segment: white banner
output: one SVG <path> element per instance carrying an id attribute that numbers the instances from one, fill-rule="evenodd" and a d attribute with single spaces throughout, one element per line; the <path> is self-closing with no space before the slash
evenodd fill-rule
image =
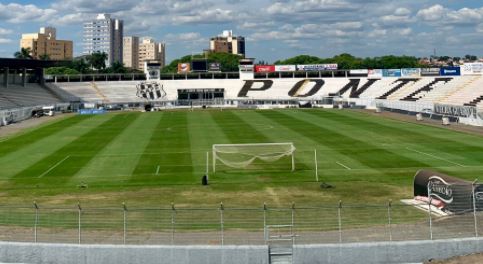
<path id="1" fill-rule="evenodd" d="M 368 77 L 371 78 L 382 78 L 383 76 L 383 70 L 381 69 L 369 69 L 368 72 Z"/>
<path id="2" fill-rule="evenodd" d="M 483 63 L 465 63 L 465 64 L 461 66 L 461 75 L 483 75 Z"/>
<path id="3" fill-rule="evenodd" d="M 354 70 L 350 70 L 349 74 L 350 72 L 350 74 L 359 75 L 367 75 L 369 71 L 370 70 L 364 69 L 356 69 Z"/>
<path id="4" fill-rule="evenodd" d="M 419 68 L 405 68 L 401 69 L 401 76 L 404 77 L 420 77 L 421 75 L 421 69 Z"/>
<path id="5" fill-rule="evenodd" d="M 338 68 L 338 64 L 311 64 L 309 65 L 297 65 L 297 70 L 300 71 L 316 71 L 333 70 L 337 70 Z"/>
<path id="6" fill-rule="evenodd" d="M 292 72 L 296 71 L 296 66 L 294 65 L 275 65 L 275 71 L 278 72 Z"/>

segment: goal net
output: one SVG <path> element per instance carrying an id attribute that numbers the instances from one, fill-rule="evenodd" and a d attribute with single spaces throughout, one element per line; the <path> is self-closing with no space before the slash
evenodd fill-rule
<path id="1" fill-rule="evenodd" d="M 212 148 L 213 156 L 213 171 L 216 172 L 217 163 L 221 162 L 224 165 L 232 168 L 245 169 L 252 165 L 258 161 L 262 161 L 264 163 L 272 163 L 286 157 L 291 157 L 291 168 L 293 172 L 295 170 L 294 153 L 296 149 L 292 143 L 255 143 L 251 144 L 214 144 Z"/>

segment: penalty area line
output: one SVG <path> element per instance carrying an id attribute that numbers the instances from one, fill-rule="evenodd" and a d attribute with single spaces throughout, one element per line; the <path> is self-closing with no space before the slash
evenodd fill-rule
<path id="1" fill-rule="evenodd" d="M 351 170 L 351 168 L 337 161 L 336 162 L 337 164 L 343 167 L 348 170 Z"/>
<path id="2" fill-rule="evenodd" d="M 44 176 L 54 169 L 58 166 L 63 162 L 69 158 L 70 158 L 70 155 L 67 156 L 63 159 L 51 167 L 49 169 L 39 176 L 37 177 L 40 178 Z"/>
<path id="3" fill-rule="evenodd" d="M 406 149 L 417 153 L 425 155 L 441 160 L 448 162 L 461 167 L 465 167 L 464 165 L 451 161 L 447 159 L 442 158 L 432 154 L 423 152 L 413 149 L 412 149 L 408 147 L 406 147 Z"/>

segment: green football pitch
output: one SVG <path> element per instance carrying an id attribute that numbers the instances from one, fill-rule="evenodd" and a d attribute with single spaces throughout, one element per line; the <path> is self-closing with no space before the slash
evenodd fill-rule
<path id="1" fill-rule="evenodd" d="M 470 180 L 480 178 L 483 171 L 483 137 L 431 126 L 402 122 L 353 111 L 333 110 L 285 110 L 234 110 L 172 111 L 145 113 L 123 112 L 92 116 L 70 115 L 0 140 L 0 199 L 3 204 L 27 205 L 35 201 L 43 204 L 58 205 L 86 204 L 100 206 L 118 205 L 125 202 L 131 205 L 148 206 L 164 206 L 174 203 L 181 206 L 212 206 L 222 202 L 231 206 L 259 206 L 265 202 L 274 206 L 287 206 L 293 202 L 308 206 L 335 204 L 340 200 L 353 203 L 379 203 L 411 197 L 413 176 L 420 169 L 427 168 Z M 292 173 L 289 157 L 267 164 L 260 163 L 245 170 L 220 166 L 215 173 L 209 168 L 210 186 L 201 186 L 201 178 L 206 172 L 206 153 L 211 152 L 212 144 L 267 143 L 273 142 L 292 142 L 296 148 L 295 157 L 296 170 Z M 318 174 L 320 182 L 316 182 L 314 150 L 317 151 Z M 319 188 L 323 181 L 335 187 L 327 189 Z"/>

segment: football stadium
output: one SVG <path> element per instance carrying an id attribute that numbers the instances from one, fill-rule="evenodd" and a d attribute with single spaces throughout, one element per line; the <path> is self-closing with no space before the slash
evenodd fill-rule
<path id="1" fill-rule="evenodd" d="M 63 250 L 67 260 L 73 253 L 88 258 L 125 262 L 133 253 L 137 262 L 151 262 L 162 256 L 169 263 L 235 263 L 352 263 L 360 258 L 376 263 L 399 263 L 478 252 L 483 219 L 479 177 L 483 171 L 482 109 L 483 81 L 480 63 L 469 64 L 459 67 L 364 70 L 338 70 L 335 64 L 264 66 L 242 63 L 239 72 L 161 74 L 159 66 L 150 67 L 144 77 L 132 74 L 46 75 L 36 69 L 49 66 L 47 62 L 1 59 L 3 85 L 0 89 L 0 149 L 1 185 L 0 228 L 5 250 L 40 250 L 45 256 Z M 82 246 L 99 245 L 101 253 L 93 253 Z"/>

